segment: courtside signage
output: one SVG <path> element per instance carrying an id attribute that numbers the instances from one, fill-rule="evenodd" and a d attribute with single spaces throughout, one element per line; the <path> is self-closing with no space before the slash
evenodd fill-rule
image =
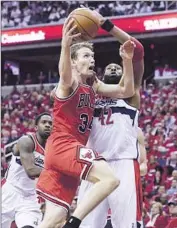
<path id="1" fill-rule="evenodd" d="M 166 30 L 172 30 L 177 29 L 177 13 L 172 13 L 166 13 L 151 15 L 140 16 L 134 17 L 112 18 L 111 19 L 114 24 L 118 26 L 125 31 L 129 33 L 139 34 L 140 33 L 147 33 Z M 63 24 L 57 25 L 49 25 L 37 27 L 8 30 L 2 31 L 1 38 L 1 46 L 7 46 L 19 44 L 27 44 L 39 42 L 44 41 L 42 42 L 60 40 L 62 36 L 62 30 Z M 98 37 L 110 35 L 108 33 L 101 29 L 100 29 L 98 33 Z"/>

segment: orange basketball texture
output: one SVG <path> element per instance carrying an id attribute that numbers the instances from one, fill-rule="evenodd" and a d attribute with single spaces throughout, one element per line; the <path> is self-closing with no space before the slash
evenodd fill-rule
<path id="1" fill-rule="evenodd" d="M 79 31 L 82 35 L 82 37 L 80 37 L 84 40 L 90 40 L 94 38 L 97 34 L 99 27 L 99 19 L 94 15 L 92 11 L 86 8 L 79 8 L 75 10 L 69 15 L 74 19 L 74 25 L 77 25 L 77 27 Z"/>

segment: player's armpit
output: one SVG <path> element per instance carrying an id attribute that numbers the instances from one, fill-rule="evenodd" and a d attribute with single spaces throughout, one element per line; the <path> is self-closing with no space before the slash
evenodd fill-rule
<path id="1" fill-rule="evenodd" d="M 63 85 L 62 83 L 59 83 L 55 92 L 55 95 L 59 98 L 63 98 L 61 99 L 66 98 L 73 92 L 72 87 L 73 86 L 68 87 L 70 86 Z"/>
<path id="2" fill-rule="evenodd" d="M 34 178 L 39 177 L 40 174 L 42 170 L 43 169 L 35 165 L 35 160 L 33 152 L 34 150 L 34 144 L 33 140 L 29 137 L 27 136 L 23 136 L 19 141 L 18 143 L 20 155 L 20 159 L 23 166 L 29 178 Z"/>

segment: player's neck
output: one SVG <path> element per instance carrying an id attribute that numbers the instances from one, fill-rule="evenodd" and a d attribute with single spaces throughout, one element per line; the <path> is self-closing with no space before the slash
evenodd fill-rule
<path id="1" fill-rule="evenodd" d="M 87 77 L 84 75 L 82 75 L 78 72 L 74 72 L 73 75 L 74 81 L 76 81 L 78 83 L 84 84 L 88 85 L 88 81 L 89 77 Z"/>
<path id="2" fill-rule="evenodd" d="M 36 132 L 36 136 L 39 143 L 44 149 L 45 147 L 46 139 L 44 139 L 40 136 L 38 132 Z"/>
<path id="3" fill-rule="evenodd" d="M 87 79 L 82 76 L 82 75 L 78 73 L 79 74 L 75 74 L 73 75 L 74 79 L 77 83 L 86 84 L 87 84 L 86 80 Z"/>

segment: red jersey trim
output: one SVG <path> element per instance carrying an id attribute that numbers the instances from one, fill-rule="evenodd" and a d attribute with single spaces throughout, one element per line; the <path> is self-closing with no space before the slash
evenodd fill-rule
<path id="1" fill-rule="evenodd" d="M 64 201 L 54 197 L 50 195 L 45 193 L 38 189 L 36 189 L 36 193 L 42 198 L 49 201 L 54 204 L 58 206 L 60 206 L 64 208 L 67 212 L 69 212 L 70 206 L 67 202 Z"/>
<path id="2" fill-rule="evenodd" d="M 56 92 L 54 96 L 57 100 L 62 101 L 66 101 L 73 97 L 76 93 L 78 90 L 80 86 L 78 83 L 78 86 L 76 88 L 68 97 L 64 98 L 59 98 L 56 94 Z"/>
<path id="3" fill-rule="evenodd" d="M 136 192 L 136 198 L 137 204 L 136 213 L 136 217 L 137 221 L 141 221 L 142 219 L 142 204 L 143 200 L 142 191 L 141 179 L 140 175 L 139 164 L 137 161 L 138 160 L 135 160 L 133 161 L 134 165 L 135 178 Z"/>
<path id="4" fill-rule="evenodd" d="M 39 146 L 42 150 L 45 155 L 45 150 L 41 144 L 39 142 L 35 133 L 31 134 L 29 134 L 30 137 L 31 135 L 31 137 L 34 142 L 35 146 L 34 150 L 37 150 L 37 146 Z"/>
<path id="5" fill-rule="evenodd" d="M 34 137 L 38 146 L 44 151 L 42 152 L 45 152 L 45 148 L 40 144 L 37 138 L 36 134 L 34 134 Z"/>
<path id="6" fill-rule="evenodd" d="M 35 139 L 34 134 L 26 134 L 33 140 L 34 146 L 34 152 L 37 148 L 37 143 Z"/>
<path id="7" fill-rule="evenodd" d="M 91 89 L 93 92 L 95 96 L 97 94 L 95 90 L 94 92 L 93 86 L 90 86 L 85 84 L 79 83 L 81 85 Z"/>

